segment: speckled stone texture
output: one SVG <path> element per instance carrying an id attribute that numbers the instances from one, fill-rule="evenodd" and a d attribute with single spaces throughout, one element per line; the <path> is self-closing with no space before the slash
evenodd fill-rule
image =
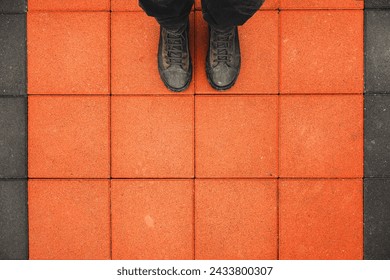
<path id="1" fill-rule="evenodd" d="M 193 180 L 113 180 L 111 185 L 112 238 L 112 259 L 139 259 L 143 260 L 160 259 L 194 259 L 194 184 Z"/>
<path id="2" fill-rule="evenodd" d="M 322 96 L 289 95 L 280 97 L 280 155 L 279 160 L 281 177 L 310 178 L 361 178 L 363 174 L 363 96 L 352 95 Z"/>
<path id="3" fill-rule="evenodd" d="M 118 96 L 112 97 L 111 124 L 112 160 L 111 177 L 116 178 L 192 178 L 194 174 L 194 97 L 186 95 L 181 96 Z"/>
<path id="4" fill-rule="evenodd" d="M 329 180 L 325 179 L 317 180 L 297 179 L 299 180 L 279 180 L 279 259 L 297 260 L 302 259 L 317 260 L 322 259 L 326 260 L 343 259 L 363 259 L 363 188 L 361 179 L 351 180 Z"/>
<path id="5" fill-rule="evenodd" d="M 361 9 L 365 6 L 363 0 L 280 0 L 280 8 L 283 9 Z"/>
<path id="6" fill-rule="evenodd" d="M 28 240 L 27 217 L 27 184 L 26 180 L 0 180 L 0 260 L 5 260 L 28 259 Z"/>
<path id="7" fill-rule="evenodd" d="M 0 14 L 0 95 L 22 95 L 26 94 L 26 18 L 25 14 Z"/>
<path id="8" fill-rule="evenodd" d="M 390 94 L 390 18 L 390 10 L 366 10 L 365 13 L 365 93 L 386 93 Z"/>
<path id="9" fill-rule="evenodd" d="M 27 99 L 23 97 L 0 97 L 0 178 L 27 178 L 27 117 Z"/>
<path id="10" fill-rule="evenodd" d="M 110 192 L 109 188 L 110 184 L 109 180 L 28 180 L 28 187 L 29 234 L 29 255 L 30 259 L 49 259 L 64 260 L 69 259 L 73 260 L 82 259 L 110 259 Z"/>
<path id="11" fill-rule="evenodd" d="M 280 93 L 285 94 L 362 94 L 363 88 L 363 10 L 285 10 L 280 12 L 281 43 L 280 64 Z"/>
<path id="12" fill-rule="evenodd" d="M 28 178 L 110 178 L 110 158 L 109 97 L 103 96 L 46 96 L 29 96 L 29 113 L 28 124 L 29 128 L 28 141 Z"/>
<path id="13" fill-rule="evenodd" d="M 390 8 L 390 1 L 388 0 L 364 0 L 365 6 L 365 8 Z"/>
<path id="14" fill-rule="evenodd" d="M 365 144 L 364 159 L 364 171 L 365 177 L 390 177 L 390 95 L 365 95 L 365 115 L 365 129 L 364 140 Z"/>
<path id="15" fill-rule="evenodd" d="M 195 259 L 245 260 L 266 259 L 277 259 L 278 249 L 277 233 L 278 229 L 277 219 L 277 180 L 239 179 L 195 179 L 195 186 Z"/>
<path id="16" fill-rule="evenodd" d="M 250 96 L 236 96 L 196 96 L 195 113 L 195 152 L 196 178 L 268 178 L 277 177 L 278 156 L 277 151 L 278 127 L 277 123 L 278 113 L 278 101 L 276 96 Z"/>
<path id="17" fill-rule="evenodd" d="M 27 0 L 1 0 L 0 3 L 0 13 L 22 13 L 26 12 L 27 8 Z"/>
<path id="18" fill-rule="evenodd" d="M 390 212 L 390 179 L 365 179 L 364 184 L 364 225 L 365 223 L 364 232 L 364 258 L 374 260 L 390 260 L 390 240 L 389 236 L 390 228 L 390 218 L 389 220 Z"/>
<path id="19" fill-rule="evenodd" d="M 110 11 L 110 0 L 28 0 L 28 10 L 31 11 L 39 10 L 52 11 Z M 135 0 L 127 0 L 130 1 L 137 1 Z"/>
<path id="20" fill-rule="evenodd" d="M 106 12 L 29 12 L 27 17 L 28 63 L 28 94 L 109 94 L 110 88 L 110 39 L 109 35 L 110 29 L 110 13 Z"/>

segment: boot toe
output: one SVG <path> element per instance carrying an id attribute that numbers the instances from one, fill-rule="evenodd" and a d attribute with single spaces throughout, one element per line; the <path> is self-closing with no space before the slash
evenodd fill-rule
<path id="1" fill-rule="evenodd" d="M 222 68 L 218 66 L 213 69 L 210 69 L 209 78 L 211 81 L 213 86 L 217 89 L 227 89 L 231 87 L 235 82 L 238 76 L 238 70 L 234 68 L 226 66 L 225 64 Z"/>
<path id="2" fill-rule="evenodd" d="M 167 86 L 172 90 L 177 91 L 181 91 L 188 87 L 189 83 L 190 83 L 191 75 L 183 70 L 181 69 L 168 69 L 162 73 L 162 78 L 166 86 Z"/>

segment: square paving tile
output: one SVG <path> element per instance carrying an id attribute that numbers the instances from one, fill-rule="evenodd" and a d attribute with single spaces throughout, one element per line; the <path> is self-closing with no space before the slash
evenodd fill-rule
<path id="1" fill-rule="evenodd" d="M 280 0 L 265 0 L 261 7 L 261 9 L 277 9 L 278 7 L 278 1 Z M 201 0 L 195 0 L 195 6 L 197 10 L 201 10 Z"/>
<path id="2" fill-rule="evenodd" d="M 27 0 L 1 0 L 0 5 L 0 13 L 22 13 L 26 12 L 27 8 Z M 2 33 L 4 32 L 0 32 L 0 34 Z"/>
<path id="3" fill-rule="evenodd" d="M 364 138 L 365 143 L 364 158 L 364 173 L 365 177 L 390 177 L 390 95 L 366 95 L 364 105 L 365 117 L 364 130 L 365 128 Z"/>
<path id="4" fill-rule="evenodd" d="M 363 193 L 361 180 L 280 180 L 279 185 L 279 209 L 280 259 L 288 259 L 292 260 L 303 259 L 315 260 L 322 259 L 328 260 L 339 259 L 363 259 Z"/>
<path id="5" fill-rule="evenodd" d="M 0 91 L 0 95 L 19 95 L 26 94 L 26 18 L 25 14 L 0 14 Z"/>
<path id="6" fill-rule="evenodd" d="M 53 13 L 29 12 L 28 18 L 28 94 L 109 94 L 109 44 L 110 14 L 104 12 L 96 13 L 92 12 L 86 13 L 79 12 Z"/>
<path id="7" fill-rule="evenodd" d="M 280 100 L 280 177 L 317 178 L 360 178 L 363 174 L 363 96 L 283 96 Z"/>
<path id="8" fill-rule="evenodd" d="M 136 0 L 111 0 L 111 10 L 114 11 L 142 11 L 138 3 L 140 1 Z"/>
<path id="9" fill-rule="evenodd" d="M 364 0 L 365 2 L 365 8 L 390 8 L 390 1 L 388 0 Z"/>
<path id="10" fill-rule="evenodd" d="M 238 79 L 234 87 L 225 91 L 218 91 L 213 89 L 208 83 L 205 70 L 205 64 L 208 46 L 208 29 L 207 24 L 203 19 L 201 12 L 196 12 L 196 52 L 195 65 L 196 93 L 201 94 L 205 93 L 224 94 L 228 93 L 255 94 L 263 93 L 266 94 L 278 94 L 278 11 L 260 11 L 255 14 L 244 26 L 239 28 L 240 44 L 242 59 L 240 74 Z"/>
<path id="11" fill-rule="evenodd" d="M 364 258 L 374 260 L 390 260 L 390 241 L 389 237 L 390 227 L 390 222 L 389 218 L 390 214 L 390 179 L 365 179 L 364 184 Z"/>
<path id="12" fill-rule="evenodd" d="M 195 223 L 196 227 L 195 236 L 196 243 L 195 250 L 195 255 L 196 259 L 241 259 L 245 260 L 252 259 L 277 259 L 277 185 L 276 180 L 196 180 L 195 205 Z"/>
<path id="13" fill-rule="evenodd" d="M 194 259 L 194 185 L 193 180 L 112 180 L 112 247 L 113 259 L 140 259 L 144 260 L 159 259 Z"/>
<path id="14" fill-rule="evenodd" d="M 235 177 L 277 177 L 278 172 L 277 168 L 278 154 L 277 144 L 278 140 L 278 101 L 276 96 L 196 96 L 195 123 L 195 129 L 196 177 L 230 178 Z"/>
<path id="15" fill-rule="evenodd" d="M 117 96 L 112 98 L 112 130 L 111 134 L 112 144 L 112 177 L 117 178 L 192 178 L 194 174 L 194 100 L 192 96 Z"/>
<path id="16" fill-rule="evenodd" d="M 108 180 L 29 180 L 28 189 L 29 233 L 29 249 L 30 259 L 70 259 L 74 260 L 79 259 L 110 259 L 110 193 Z"/>
<path id="17" fill-rule="evenodd" d="M 28 259 L 28 240 L 27 217 L 27 185 L 25 180 L 8 180 L 6 181 L 0 180 L 0 260 L 5 260 Z"/>
<path id="18" fill-rule="evenodd" d="M 29 116 L 28 123 L 29 127 L 28 140 L 28 170 L 29 178 L 108 178 L 110 174 L 110 166 L 109 97 L 101 96 L 29 96 Z"/>
<path id="19" fill-rule="evenodd" d="M 0 178 L 27 178 L 27 117 L 26 115 L 27 111 L 27 102 L 26 98 L 6 97 L 0 97 Z"/>
<path id="20" fill-rule="evenodd" d="M 64 0 L 28 0 L 28 7 L 29 11 L 34 11 L 38 10 L 43 11 L 110 11 L 110 0 Z M 127 0 L 130 1 L 135 1 L 133 0 Z"/>
<path id="21" fill-rule="evenodd" d="M 341 10 L 343 11 L 330 10 L 312 11 L 284 11 L 280 12 L 281 40 L 281 66 L 280 89 L 283 94 L 322 94 L 326 93 L 330 94 L 353 93 L 358 94 L 363 92 L 363 11 Z"/>
<path id="22" fill-rule="evenodd" d="M 390 14 L 390 10 L 366 10 L 365 13 L 365 93 L 390 93 Z"/>
<path id="23" fill-rule="evenodd" d="M 159 76 L 157 64 L 157 57 L 159 34 L 159 26 L 155 19 L 147 16 L 144 12 L 133 12 L 121 13 L 112 13 L 112 31 L 111 35 L 112 49 L 112 68 L 111 72 L 112 84 L 112 94 L 172 94 L 172 92 L 165 87 Z M 190 46 L 192 58 L 194 58 L 194 33 L 192 28 L 190 28 Z M 193 94 L 194 90 L 193 81 L 189 88 L 180 94 Z M 193 14 L 190 19 L 190 25 L 193 27 Z"/>
<path id="24" fill-rule="evenodd" d="M 364 0 L 280 0 L 280 5 L 281 9 L 364 9 Z"/>

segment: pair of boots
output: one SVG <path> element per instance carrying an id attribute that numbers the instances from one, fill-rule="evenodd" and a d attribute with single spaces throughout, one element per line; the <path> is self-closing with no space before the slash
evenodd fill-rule
<path id="1" fill-rule="evenodd" d="M 175 92 L 179 92 L 188 88 L 192 78 L 192 63 L 189 48 L 189 21 L 178 29 L 170 30 L 160 26 L 160 37 L 158 51 L 158 69 L 162 80 L 167 88 Z M 206 60 L 206 70 L 207 78 L 211 86 L 218 90 L 225 90 L 231 88 L 236 81 L 240 70 L 241 63 L 238 30 L 236 26 L 221 29 L 209 26 L 209 45 Z"/>

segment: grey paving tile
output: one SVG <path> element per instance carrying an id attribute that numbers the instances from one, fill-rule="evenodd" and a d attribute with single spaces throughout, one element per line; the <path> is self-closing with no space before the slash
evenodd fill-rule
<path id="1" fill-rule="evenodd" d="M 0 178 L 27 178 L 27 141 L 26 137 L 27 123 L 26 109 L 27 105 L 27 99 L 24 97 L 0 97 Z"/>
<path id="2" fill-rule="evenodd" d="M 27 200 L 27 180 L 0 180 L 0 260 L 28 259 L 28 235 Z"/>
<path id="3" fill-rule="evenodd" d="M 390 93 L 390 10 L 366 10 L 365 13 L 365 70 L 365 93 Z"/>
<path id="4" fill-rule="evenodd" d="M 380 94 L 382 95 L 365 95 L 364 104 L 364 171 L 365 177 L 390 177 L 390 95 Z"/>
<path id="5" fill-rule="evenodd" d="M 390 0 L 365 0 L 365 8 L 390 8 Z"/>
<path id="6" fill-rule="evenodd" d="M 0 13 L 23 13 L 27 11 L 27 0 L 0 0 Z"/>
<path id="7" fill-rule="evenodd" d="M 364 184 L 364 259 L 390 259 L 390 183 L 390 179 L 365 179 Z"/>
<path id="8" fill-rule="evenodd" d="M 0 14 L 0 95 L 17 95 L 26 94 L 26 14 Z"/>

